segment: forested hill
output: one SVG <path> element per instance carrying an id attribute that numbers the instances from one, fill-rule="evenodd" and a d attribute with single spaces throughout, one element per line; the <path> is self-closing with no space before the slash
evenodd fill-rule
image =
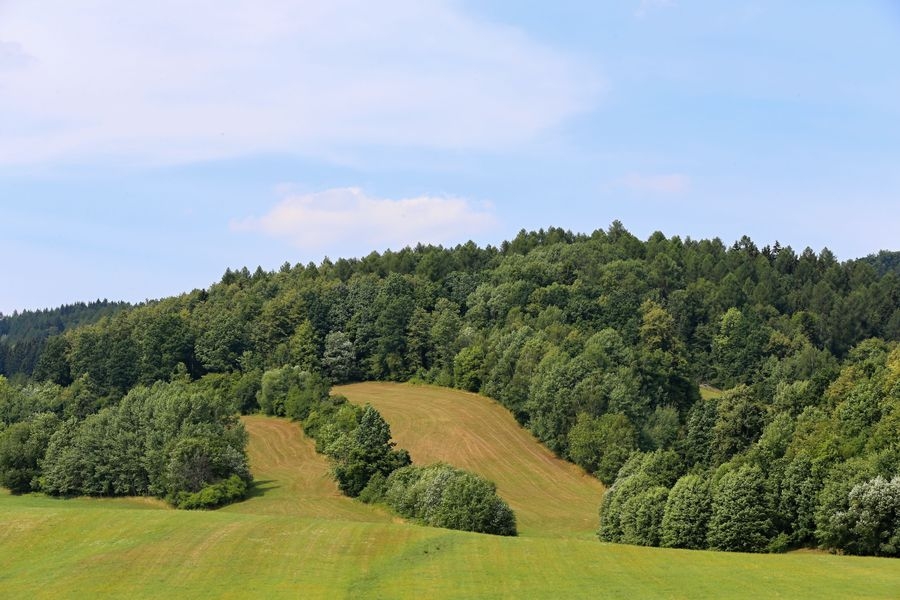
<path id="1" fill-rule="evenodd" d="M 58 335 L 71 328 L 93 323 L 105 316 L 110 316 L 130 306 L 124 302 L 114 302 L 99 299 L 88 303 L 81 302 L 50 309 L 17 311 L 10 315 L 0 314 L 0 373 L 8 376 L 20 373 L 31 375 L 47 338 Z"/>
<path id="2" fill-rule="evenodd" d="M 728 247 L 718 239 L 697 241 L 655 233 L 643 242 L 618 223 L 585 236 L 558 229 L 524 232 L 497 247 L 480 248 L 472 242 L 452 248 L 424 246 L 302 266 L 287 263 L 277 272 L 230 270 L 211 288 L 128 309 L 50 338 L 35 364 L 34 379 L 45 382 L 20 392 L 34 399 L 32 409 L 84 414 L 115 402 L 133 387 L 186 374 L 252 412 L 265 371 L 289 364 L 325 375 L 334 383 L 356 380 L 421 380 L 483 393 L 499 401 L 552 450 L 594 472 L 606 483 L 633 476 L 631 497 L 622 496 L 616 523 L 606 523 L 610 540 L 661 544 L 660 524 L 670 489 L 687 472 L 699 476 L 713 503 L 719 480 L 739 487 L 748 481 L 766 483 L 756 498 L 762 506 L 750 550 L 817 544 L 854 551 L 838 532 L 853 529 L 845 523 L 819 535 L 834 512 L 846 513 L 853 485 L 900 474 L 897 421 L 900 416 L 900 350 L 900 276 L 883 259 L 839 261 L 828 249 L 797 251 L 777 243 L 760 248 L 746 236 Z M 718 399 L 700 400 L 700 382 L 730 391 Z M 702 538 L 689 544 L 733 549 L 728 540 Z M 28 418 L 21 410 L 4 412 L 0 401 L 0 421 Z M 78 410 L 52 401 L 59 397 L 72 399 Z M 830 494 L 826 508 L 818 502 L 824 489 Z M 855 551 L 888 554 L 869 545 Z M 657 457 L 645 464 L 637 450 Z M 741 469 L 741 479 L 724 475 Z"/>
<path id="3" fill-rule="evenodd" d="M 862 259 L 873 266 L 879 276 L 892 272 L 896 275 L 900 276 L 900 251 L 891 251 L 883 250 L 876 254 L 870 255 Z"/>

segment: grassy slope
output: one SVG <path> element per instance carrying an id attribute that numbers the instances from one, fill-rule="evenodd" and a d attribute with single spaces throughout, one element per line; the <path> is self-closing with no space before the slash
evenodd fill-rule
<path id="1" fill-rule="evenodd" d="M 250 435 L 249 456 L 255 479 L 255 484 L 250 500 L 223 508 L 220 512 L 293 516 L 354 521 L 393 521 L 393 517 L 388 511 L 368 506 L 342 495 L 330 474 L 327 459 L 315 453 L 314 442 L 302 436 L 297 424 L 288 421 L 260 416 L 247 416 L 242 419 Z"/>
<path id="2" fill-rule="evenodd" d="M 5 598 L 116 597 L 349 597 L 382 598 L 430 596 L 435 598 L 508 597 L 551 598 L 567 597 L 660 598 L 732 597 L 895 598 L 900 587 L 900 561 L 810 554 L 767 556 L 664 550 L 600 544 L 577 533 L 561 538 L 573 525 L 552 518 L 546 530 L 535 524 L 521 538 L 504 538 L 425 528 L 397 522 L 385 513 L 340 497 L 327 475 L 327 465 L 293 424 L 256 416 L 246 420 L 251 436 L 250 455 L 260 489 L 247 502 L 214 512 L 171 511 L 152 499 L 56 500 L 37 495 L 13 497 L 0 490 L 0 596 Z M 439 405 L 445 396 L 478 404 L 488 401 L 454 391 L 415 387 L 408 401 L 428 399 Z M 450 451 L 463 460 L 472 441 Z M 382 390 L 403 394 L 404 388 L 385 385 Z M 437 427 L 424 415 L 418 427 Z M 406 426 L 391 422 L 398 436 Z M 497 431 L 501 439 L 515 434 Z"/>
<path id="3" fill-rule="evenodd" d="M 399 446 L 409 450 L 415 463 L 422 464 L 441 461 L 479 473 L 497 484 L 499 494 L 510 504 L 517 516 L 520 535 L 555 535 L 593 539 L 598 523 L 598 505 L 603 492 L 603 484 L 577 467 L 556 457 L 516 423 L 508 411 L 496 403 L 474 394 L 434 387 L 379 383 L 362 383 L 339 387 L 334 390 L 358 404 L 372 403 L 391 425 L 393 435 Z"/>

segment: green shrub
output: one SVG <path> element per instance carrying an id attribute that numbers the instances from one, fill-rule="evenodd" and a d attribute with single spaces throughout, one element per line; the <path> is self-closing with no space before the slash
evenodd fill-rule
<path id="1" fill-rule="evenodd" d="M 190 510 L 215 508 L 245 498 L 247 491 L 247 483 L 237 475 L 232 476 L 216 483 L 207 485 L 195 493 L 179 492 L 175 497 L 173 503 L 177 508 Z"/>
<path id="2" fill-rule="evenodd" d="M 398 514 L 430 526 L 500 535 L 516 535 L 515 515 L 506 503 L 497 495 L 495 485 L 475 474 L 440 463 L 423 467 L 408 466 L 394 471 L 387 479 L 384 499 Z"/>

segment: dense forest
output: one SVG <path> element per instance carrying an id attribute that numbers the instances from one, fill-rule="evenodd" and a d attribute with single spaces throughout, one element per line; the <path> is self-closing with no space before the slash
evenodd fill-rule
<path id="1" fill-rule="evenodd" d="M 48 338 L 56 336 L 70 328 L 93 323 L 105 316 L 110 316 L 130 306 L 128 303 L 97 300 L 93 302 L 65 305 L 55 309 L 15 312 L 11 315 L 0 314 L 0 374 L 9 377 L 18 374 L 32 375 L 38 359 L 43 351 Z"/>
<path id="2" fill-rule="evenodd" d="M 840 263 L 829 249 L 796 251 L 777 242 L 760 248 L 746 236 L 728 247 L 719 239 L 697 241 L 655 233 L 643 242 L 617 223 L 586 236 L 558 229 L 524 232 L 499 246 L 418 247 L 308 265 L 284 264 L 277 272 L 230 270 L 211 288 L 109 312 L 95 322 L 63 327 L 41 341 L 31 360 L 8 362 L 23 341 L 3 341 L 7 381 L 0 381 L 0 470 L 7 468 L 19 447 L 31 452 L 32 488 L 52 491 L 60 439 L 77 439 L 76 429 L 129 418 L 133 396 L 167 395 L 169 386 L 221 401 L 235 410 L 278 412 L 275 402 L 299 402 L 266 392 L 285 365 L 331 384 L 364 379 L 429 382 L 483 393 L 497 400 L 554 452 L 581 465 L 611 487 L 602 501 L 600 539 L 638 544 L 771 552 L 810 545 L 859 554 L 900 555 L 900 259 L 895 251 Z M 242 475 L 236 463 L 190 488 L 195 491 Z"/>

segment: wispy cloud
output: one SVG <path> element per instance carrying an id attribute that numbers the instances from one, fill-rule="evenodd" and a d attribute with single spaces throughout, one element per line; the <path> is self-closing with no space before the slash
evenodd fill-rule
<path id="1" fill-rule="evenodd" d="M 21 45 L 17 43 L 7 42 L 0 40 L 0 71 L 7 69 L 18 68 L 24 67 L 34 59 L 25 53 Z"/>
<path id="2" fill-rule="evenodd" d="M 620 182 L 621 187 L 635 192 L 661 194 L 676 194 L 683 193 L 689 190 L 691 183 L 690 177 L 684 174 L 644 174 L 632 173 L 625 176 Z"/>
<path id="3" fill-rule="evenodd" d="M 641 0 L 639 5 L 634 14 L 638 18 L 644 18 L 650 13 L 659 9 L 668 8 L 675 6 L 675 0 Z"/>
<path id="4" fill-rule="evenodd" d="M 477 20 L 452 1 L 368 0 L 237 0 L 226 2 L 199 0 L 186 4 L 173 0 L 139 3 L 103 0 L 89 2 L 6 0 L 0 4 L 0 63 L 16 61 L 19 68 L 4 71 L 0 84 L 0 115 L 17 125 L 15 135 L 0 135 L 0 165 L 54 160 L 88 160 L 96 156 L 155 162 L 175 162 L 285 151 L 323 158 L 349 147 L 401 147 L 451 149 L 497 149 L 527 142 L 593 104 L 601 87 L 600 77 L 573 58 L 528 37 L 519 30 Z"/>
<path id="5" fill-rule="evenodd" d="M 331 189 L 315 193 L 288 196 L 263 215 L 232 221 L 231 230 L 241 232 L 255 232 L 285 240 L 306 251 L 323 252 L 331 248 L 400 248 L 418 243 L 451 244 L 469 240 L 475 235 L 491 230 L 497 223 L 489 206 L 478 207 L 466 199 L 451 197 L 429 196 L 395 199 L 371 197 L 361 189 L 349 187 Z"/>

